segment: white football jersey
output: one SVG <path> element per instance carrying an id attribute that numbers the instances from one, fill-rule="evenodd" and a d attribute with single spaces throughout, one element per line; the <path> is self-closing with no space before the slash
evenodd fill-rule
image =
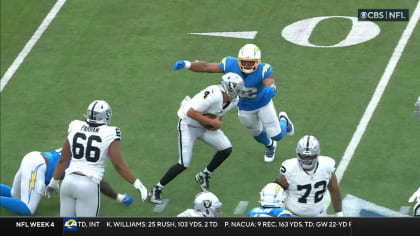
<path id="1" fill-rule="evenodd" d="M 327 187 L 332 175 L 335 170 L 335 160 L 330 157 L 324 156 L 318 156 L 318 163 L 314 170 L 310 172 L 304 170 L 299 163 L 297 158 L 289 159 L 283 162 L 280 170 L 281 174 L 285 176 L 288 182 L 289 186 L 286 192 L 285 207 L 295 215 L 299 216 L 308 217 L 322 216 L 325 212 L 325 205 L 324 200 L 325 192 L 328 191 Z"/>
<path id="2" fill-rule="evenodd" d="M 204 215 L 199 212 L 198 212 L 193 209 L 188 209 L 183 212 L 177 215 L 177 217 L 204 217 Z"/>
<path id="3" fill-rule="evenodd" d="M 189 125 L 197 127 L 201 127 L 199 122 L 187 116 L 188 111 L 191 107 L 195 110 L 203 114 L 212 114 L 218 116 L 223 116 L 227 112 L 238 104 L 239 99 L 237 98 L 233 99 L 229 104 L 223 104 L 223 94 L 221 89 L 219 85 L 211 85 L 204 89 L 198 93 L 191 99 L 188 96 L 182 101 L 181 106 L 178 111 L 178 115 L 180 119 L 185 119 Z"/>
<path id="4" fill-rule="evenodd" d="M 94 127 L 90 126 L 86 121 L 75 120 L 70 123 L 67 138 L 70 144 L 71 152 L 72 156 L 70 165 L 66 170 L 66 174 L 77 172 L 87 176 L 95 182 L 99 184 L 102 179 L 107 162 L 108 156 L 108 148 L 113 141 L 121 139 L 121 132 L 119 128 L 114 126 L 101 125 Z"/>

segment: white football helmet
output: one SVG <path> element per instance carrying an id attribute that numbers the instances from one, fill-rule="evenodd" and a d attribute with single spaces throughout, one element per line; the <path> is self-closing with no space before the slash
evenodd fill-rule
<path id="1" fill-rule="evenodd" d="M 258 46 L 257 46 L 253 44 L 246 44 L 239 50 L 238 57 L 238 63 L 241 71 L 244 73 L 248 74 L 253 72 L 257 70 L 258 66 L 261 61 L 261 52 Z"/>
<path id="2" fill-rule="evenodd" d="M 193 203 L 193 207 L 196 211 L 201 213 L 202 214 L 207 217 L 216 217 L 216 215 L 221 213 L 220 209 L 222 205 L 222 203 L 221 203 L 216 195 L 210 192 L 201 192 L 196 195 Z"/>
<path id="3" fill-rule="evenodd" d="M 299 140 L 296 148 L 297 158 L 299 162 L 303 169 L 311 169 L 315 167 L 317 163 L 319 154 L 320 154 L 320 146 L 319 142 L 316 137 L 310 135 L 306 135 Z"/>
<path id="4" fill-rule="evenodd" d="M 417 99 L 416 103 L 415 104 L 415 109 L 416 109 L 415 111 L 418 119 L 420 119 L 420 95 Z"/>
<path id="5" fill-rule="evenodd" d="M 228 96 L 232 99 L 233 99 L 239 96 L 244 89 L 244 82 L 240 75 L 230 72 L 225 74 L 224 74 L 221 79 L 220 84 L 223 91 L 227 93 Z"/>
<path id="6" fill-rule="evenodd" d="M 275 183 L 268 183 L 268 184 L 264 186 L 264 187 L 260 193 L 260 200 L 261 206 L 266 207 L 283 207 L 283 202 L 285 198 L 285 192 L 284 190 L 279 184 Z"/>
<path id="7" fill-rule="evenodd" d="M 103 100 L 95 100 L 88 106 L 86 118 L 87 122 L 97 124 L 101 124 L 110 125 L 111 121 L 112 113 L 110 105 L 105 101 Z"/>

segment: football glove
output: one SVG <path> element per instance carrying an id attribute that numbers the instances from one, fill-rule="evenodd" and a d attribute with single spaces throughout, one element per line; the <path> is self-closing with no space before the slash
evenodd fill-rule
<path id="1" fill-rule="evenodd" d="M 266 87 L 264 88 L 263 93 L 264 98 L 269 99 L 273 98 L 275 96 L 276 92 L 276 88 L 273 84 L 272 86 Z"/>
<path id="2" fill-rule="evenodd" d="M 139 179 L 136 179 L 134 183 L 133 184 L 134 188 L 135 188 L 139 191 L 141 195 L 142 201 L 145 201 L 147 198 L 147 190 L 146 188 Z"/>
<path id="3" fill-rule="evenodd" d="M 184 60 L 181 60 L 177 61 L 174 65 L 173 70 L 179 70 L 185 68 L 189 69 L 191 66 L 191 62 Z"/>
<path id="4" fill-rule="evenodd" d="M 129 194 L 123 193 L 125 194 L 118 194 L 117 197 L 117 201 L 119 201 L 119 202 L 124 204 L 128 206 L 131 205 L 131 204 L 133 201 L 132 195 L 131 197 Z"/>
<path id="5" fill-rule="evenodd" d="M 420 186 L 419 188 L 416 192 L 415 191 L 409 199 L 410 204 L 411 203 L 415 201 L 420 202 Z"/>
<path id="6" fill-rule="evenodd" d="M 48 197 L 46 198 L 50 198 L 52 197 L 58 192 L 59 188 L 59 181 L 53 178 L 51 178 L 51 180 L 49 184 L 48 185 L 45 190 L 45 195 Z"/>

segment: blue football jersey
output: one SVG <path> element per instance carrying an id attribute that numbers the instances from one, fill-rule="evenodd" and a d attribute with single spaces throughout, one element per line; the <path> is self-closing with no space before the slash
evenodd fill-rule
<path id="1" fill-rule="evenodd" d="M 292 217 L 292 216 L 291 212 L 283 208 L 273 208 L 259 207 L 255 207 L 249 212 L 248 217 Z"/>
<path id="2" fill-rule="evenodd" d="M 57 149 L 49 152 L 43 152 L 43 154 L 47 157 L 48 161 L 48 165 L 47 167 L 45 179 L 45 184 L 48 185 L 50 181 L 53 176 L 55 169 L 57 163 L 61 156 L 61 149 Z M 68 167 L 70 163 L 70 160 L 67 166 Z M 62 177 L 61 179 L 64 178 L 64 173 Z"/>
<path id="3" fill-rule="evenodd" d="M 271 98 L 264 98 L 263 93 L 264 87 L 262 80 L 268 77 L 272 74 L 272 66 L 266 63 L 260 62 L 256 71 L 249 74 L 243 73 L 240 69 L 237 58 L 233 57 L 224 57 L 220 63 L 220 66 L 223 72 L 226 73 L 231 72 L 239 74 L 244 80 L 245 89 L 244 94 L 241 95 L 238 105 L 238 108 L 242 110 L 254 110 L 264 106 L 270 102 Z"/>

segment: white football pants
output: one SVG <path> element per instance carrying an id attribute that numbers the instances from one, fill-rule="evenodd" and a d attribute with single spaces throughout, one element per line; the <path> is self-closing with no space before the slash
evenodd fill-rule
<path id="1" fill-rule="evenodd" d="M 223 131 L 219 129 L 215 131 L 211 131 L 205 128 L 201 127 L 196 127 L 189 125 L 186 119 L 180 119 L 178 123 L 178 138 L 179 164 L 189 168 L 192 157 L 193 147 L 196 140 L 199 139 L 205 143 L 213 147 L 218 151 L 220 151 L 232 147 L 230 140 L 226 136 Z"/>
<path id="2" fill-rule="evenodd" d="M 74 173 L 72 173 L 65 176 L 63 182 L 62 180 L 60 195 L 60 217 L 93 217 L 98 216 L 99 211 L 100 207 L 100 186 L 88 177 L 83 175 L 79 175 Z"/>

